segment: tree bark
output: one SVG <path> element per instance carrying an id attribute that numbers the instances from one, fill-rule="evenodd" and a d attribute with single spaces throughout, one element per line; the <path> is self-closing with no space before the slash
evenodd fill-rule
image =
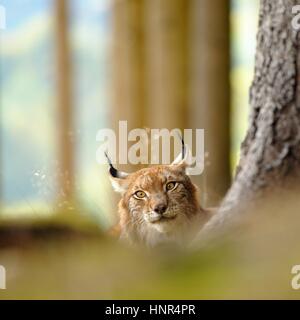
<path id="1" fill-rule="evenodd" d="M 293 0 L 261 0 L 260 7 L 254 79 L 250 91 L 250 104 L 251 110 L 247 135 L 241 147 L 241 157 L 235 179 L 222 204 L 219 211 L 206 227 L 203 232 L 215 230 L 227 222 L 232 221 L 233 216 L 240 216 L 246 207 L 268 191 L 288 186 L 299 179 L 300 173 L 300 101 L 299 70 L 300 66 L 299 33 L 292 28 L 292 8 L 299 1 Z"/>

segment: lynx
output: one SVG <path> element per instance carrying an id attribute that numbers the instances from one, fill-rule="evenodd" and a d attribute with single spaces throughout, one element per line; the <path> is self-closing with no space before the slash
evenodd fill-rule
<path id="1" fill-rule="evenodd" d="M 154 247 L 159 245 L 171 243 L 181 245 L 188 244 L 205 223 L 209 220 L 211 214 L 210 210 L 206 210 L 201 207 L 197 199 L 197 187 L 191 181 L 186 172 L 188 166 L 185 157 L 185 149 L 183 144 L 183 151 L 171 165 L 159 165 L 139 170 L 139 171 L 129 174 L 119 171 L 113 167 L 108 157 L 110 168 L 109 173 L 113 188 L 122 195 L 119 204 L 119 223 L 113 230 L 119 230 L 121 239 L 125 239 L 134 245 L 144 245 L 148 247 Z"/>

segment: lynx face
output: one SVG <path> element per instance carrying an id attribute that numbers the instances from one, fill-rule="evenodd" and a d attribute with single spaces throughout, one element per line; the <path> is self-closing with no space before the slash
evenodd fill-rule
<path id="1" fill-rule="evenodd" d="M 127 239 L 133 243 L 140 243 L 152 246 L 167 242 L 181 242 L 192 235 L 196 229 L 198 232 L 200 228 L 207 220 L 207 216 L 206 211 L 201 208 L 197 200 L 197 189 L 185 172 L 186 166 L 184 162 L 179 164 L 163 165 L 143 169 L 129 175 L 118 172 L 117 176 L 111 175 L 112 186 L 123 195 L 119 205 L 119 209 L 121 233 L 121 237 Z"/>
<path id="2" fill-rule="evenodd" d="M 164 233 L 175 231 L 179 224 L 184 224 L 187 219 L 197 212 L 198 206 L 194 195 L 196 191 L 188 176 L 185 175 L 183 170 L 179 168 L 171 168 L 167 166 L 159 166 L 154 168 L 144 169 L 136 173 L 133 177 L 128 189 L 123 198 L 124 205 L 126 205 L 132 221 L 134 221 L 149 228 L 153 228 L 159 232 Z"/>

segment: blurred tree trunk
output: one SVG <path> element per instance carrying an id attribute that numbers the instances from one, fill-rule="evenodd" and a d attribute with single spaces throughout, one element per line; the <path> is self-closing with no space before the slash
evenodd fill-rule
<path id="1" fill-rule="evenodd" d="M 299 184 L 300 170 L 300 88 L 299 84 L 300 62 L 299 33 L 291 27 L 292 16 L 292 6 L 297 4 L 297 0 L 261 0 L 259 20 L 259 28 L 257 38 L 257 46 L 254 78 L 250 92 L 250 98 L 251 112 L 248 132 L 241 148 L 241 158 L 235 179 L 218 213 L 207 226 L 206 231 L 221 226 L 236 214 L 241 214 L 254 200 L 270 191 L 291 186 L 295 183 Z"/>
<path id="2" fill-rule="evenodd" d="M 3 194 L 4 196 L 3 179 L 4 181 L 2 173 L 0 176 L 0 216 L 1 214 L 3 209 L 4 203 Z M 0 166 L 1 170 L 3 170 L 2 150 L 3 146 L 3 139 L 2 141 L 3 133 L 1 129 L 0 131 Z M 0 118 L 1 120 L 2 110 L 2 106 L 0 102 Z M 1 86 L 0 84 L 0 88 L 1 90 Z M 1 103 L 1 99 L 0 101 Z"/>
<path id="3" fill-rule="evenodd" d="M 147 126 L 151 128 L 166 128 L 170 130 L 177 128 L 182 129 L 189 128 L 188 119 L 188 109 L 190 101 L 189 91 L 190 81 L 189 77 L 190 65 L 190 40 L 189 25 L 190 1 L 182 0 L 146 0 L 146 40 L 147 82 L 147 90 L 149 107 L 146 111 Z M 177 156 L 178 150 L 175 149 L 173 143 L 170 144 L 170 161 Z"/>
<path id="4" fill-rule="evenodd" d="M 126 120 L 128 125 L 128 131 L 135 128 L 142 128 L 145 124 L 145 110 L 147 106 L 146 94 L 145 57 L 145 34 L 144 26 L 145 0 L 114 0 L 113 5 L 113 47 L 112 51 L 113 65 L 113 92 L 112 101 L 113 107 L 111 111 L 111 121 L 112 127 L 118 132 L 117 128 L 120 120 Z M 127 171 L 132 169 L 130 165 L 120 167 Z"/>
<path id="5" fill-rule="evenodd" d="M 230 86 L 229 78 L 230 70 L 230 44 L 229 40 L 230 30 L 229 26 L 230 8 L 230 0 L 216 0 L 212 1 L 202 0 L 191 0 L 191 15 L 191 44 L 192 48 L 190 57 L 191 61 L 191 100 L 189 116 L 189 121 L 192 128 L 203 128 L 205 131 L 205 150 L 207 154 L 205 169 L 203 175 L 199 177 L 201 187 L 202 203 L 205 206 L 214 206 L 218 204 L 226 193 L 230 185 L 231 176 L 230 171 Z"/>
<path id="6" fill-rule="evenodd" d="M 144 28 L 145 0 L 113 0 L 112 5 L 112 22 L 113 32 L 112 55 L 112 107 L 110 110 L 110 126 L 118 134 L 119 121 L 126 120 L 128 127 L 128 131 L 137 128 L 142 128 L 145 124 L 145 118 L 144 114 L 147 106 L 145 76 L 146 71 L 145 60 L 145 32 Z M 123 171 L 131 172 L 142 167 L 139 165 L 135 165 L 125 164 L 119 161 L 117 156 L 117 167 Z M 110 201 L 112 204 L 113 211 L 117 215 L 116 207 L 120 197 L 114 192 L 110 192 Z M 122 151 L 122 147 L 127 155 L 127 146 L 117 140 L 117 154 Z M 128 149 L 132 143 L 128 142 Z"/>
<path id="7" fill-rule="evenodd" d="M 68 30 L 68 0 L 55 0 L 56 20 L 56 39 L 57 61 L 57 79 L 58 101 L 58 110 L 57 125 L 59 133 L 58 137 L 59 141 L 58 160 L 59 166 L 59 196 L 60 200 L 71 200 L 74 195 L 73 192 L 73 175 L 74 171 L 73 166 L 73 140 L 72 134 L 73 130 L 72 105 L 71 78 L 70 74 L 71 70 L 70 57 L 70 50 Z"/>
<path id="8" fill-rule="evenodd" d="M 202 184 L 202 191 L 206 186 L 211 195 L 206 204 L 215 204 L 223 197 L 229 186 L 230 180 L 229 152 L 230 148 L 229 131 L 229 0 L 208 1 L 197 0 L 113 0 L 113 23 L 114 31 L 113 54 L 113 107 L 111 111 L 111 119 L 112 127 L 117 127 L 119 120 L 128 120 L 128 130 L 145 126 L 151 128 L 183 129 L 188 128 L 205 128 L 206 148 L 210 155 L 210 164 L 205 170 L 205 180 L 200 177 L 192 177 L 195 182 Z M 126 166 L 122 169 L 131 170 L 130 166 Z"/>
<path id="9" fill-rule="evenodd" d="M 151 128 L 166 128 L 170 129 L 177 128 L 183 129 L 187 127 L 189 96 L 189 15 L 190 1 L 182 0 L 146 0 L 147 6 L 146 26 L 148 75 L 147 82 L 148 88 L 149 108 L 147 111 L 147 122 Z"/>
<path id="10" fill-rule="evenodd" d="M 114 40 L 113 47 L 113 98 L 112 123 L 116 126 L 119 120 L 128 120 L 128 130 L 141 127 L 158 128 L 187 128 L 188 108 L 189 101 L 188 92 L 189 87 L 188 74 L 189 68 L 188 31 L 188 15 L 189 1 L 183 0 L 115 0 L 113 7 Z"/>
<path id="11" fill-rule="evenodd" d="M 145 69 L 144 30 L 143 26 L 144 22 L 144 10 L 145 0 L 115 0 L 113 8 L 113 30 L 114 34 L 113 51 L 113 83 L 114 87 L 113 106 L 113 121 L 120 120 L 127 120 L 129 128 L 136 128 L 144 125 L 144 110 L 146 106 L 145 95 Z"/>

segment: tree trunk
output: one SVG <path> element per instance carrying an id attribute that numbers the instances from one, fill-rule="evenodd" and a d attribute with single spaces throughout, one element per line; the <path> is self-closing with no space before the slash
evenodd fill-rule
<path id="1" fill-rule="evenodd" d="M 188 90 L 189 90 L 189 30 L 188 26 L 189 14 L 189 1 L 183 0 L 146 0 L 146 38 L 147 40 L 146 49 L 148 69 L 148 80 L 147 78 L 149 106 L 147 113 L 147 121 L 146 125 L 152 128 L 166 128 L 170 129 L 177 128 L 186 129 L 189 100 Z"/>
<path id="2" fill-rule="evenodd" d="M 245 211 L 243 209 L 271 189 L 288 186 L 300 177 L 300 89 L 298 77 L 300 65 L 299 36 L 297 31 L 292 28 L 292 6 L 296 5 L 298 1 L 294 0 L 261 0 L 260 8 L 254 79 L 250 91 L 250 102 L 251 110 L 247 135 L 241 147 L 241 157 L 235 179 L 221 206 L 220 210 L 203 231 L 215 229 Z"/>
<path id="3" fill-rule="evenodd" d="M 144 109 L 146 108 L 145 89 L 145 48 L 144 14 L 145 0 L 139 0 L 121 1 L 115 0 L 113 3 L 113 48 L 112 52 L 113 58 L 113 97 L 113 107 L 111 121 L 113 126 L 120 120 L 127 120 L 128 124 L 128 130 L 144 126 Z"/>
<path id="4" fill-rule="evenodd" d="M 191 99 L 189 119 L 192 128 L 203 128 L 205 131 L 205 150 L 207 155 L 204 173 L 195 180 L 196 184 L 200 186 L 201 204 L 206 207 L 219 205 L 226 193 L 230 185 L 230 127 L 229 123 L 230 107 L 230 85 L 229 81 L 230 65 L 229 21 L 230 11 L 230 0 L 216 0 L 212 1 L 202 0 L 193 0 L 191 3 L 191 19 L 192 23 L 191 28 L 191 44 L 192 48 L 190 57 L 191 61 Z"/>
<path id="5" fill-rule="evenodd" d="M 147 106 L 145 77 L 146 79 L 145 44 L 145 30 L 144 26 L 145 6 L 145 0 L 113 0 L 113 45 L 112 50 L 113 74 L 112 87 L 113 85 L 112 96 L 112 106 L 110 118 L 111 127 L 118 132 L 119 121 L 127 120 L 128 131 L 137 128 L 141 128 L 145 126 L 145 110 Z M 129 172 L 137 168 L 130 165 L 123 164 L 118 164 L 121 169 Z M 118 150 L 125 147 L 118 144 Z M 128 148 L 132 144 L 128 141 Z"/>
<path id="6" fill-rule="evenodd" d="M 193 177 L 193 181 L 201 187 L 201 205 L 216 205 L 224 196 L 230 184 L 229 147 L 230 142 L 229 121 L 229 17 L 230 0 L 209 1 L 201 0 L 113 0 L 113 7 L 113 90 L 113 107 L 111 111 L 111 126 L 116 127 L 119 120 L 128 120 L 128 130 L 139 127 L 160 128 L 181 128 L 205 128 L 205 147 L 210 156 L 204 175 Z M 135 165 L 134 167 L 123 165 L 122 170 L 129 171 L 142 167 Z M 175 155 L 171 148 L 171 157 Z"/>
<path id="7" fill-rule="evenodd" d="M 73 137 L 72 133 L 73 131 L 71 79 L 70 49 L 68 33 L 68 0 L 56 0 L 55 4 L 56 16 L 56 38 L 57 60 L 57 70 L 58 114 L 59 148 L 58 153 L 59 151 L 59 201 L 70 201 L 74 196 L 74 186 L 73 175 L 74 171 L 73 154 Z"/>

